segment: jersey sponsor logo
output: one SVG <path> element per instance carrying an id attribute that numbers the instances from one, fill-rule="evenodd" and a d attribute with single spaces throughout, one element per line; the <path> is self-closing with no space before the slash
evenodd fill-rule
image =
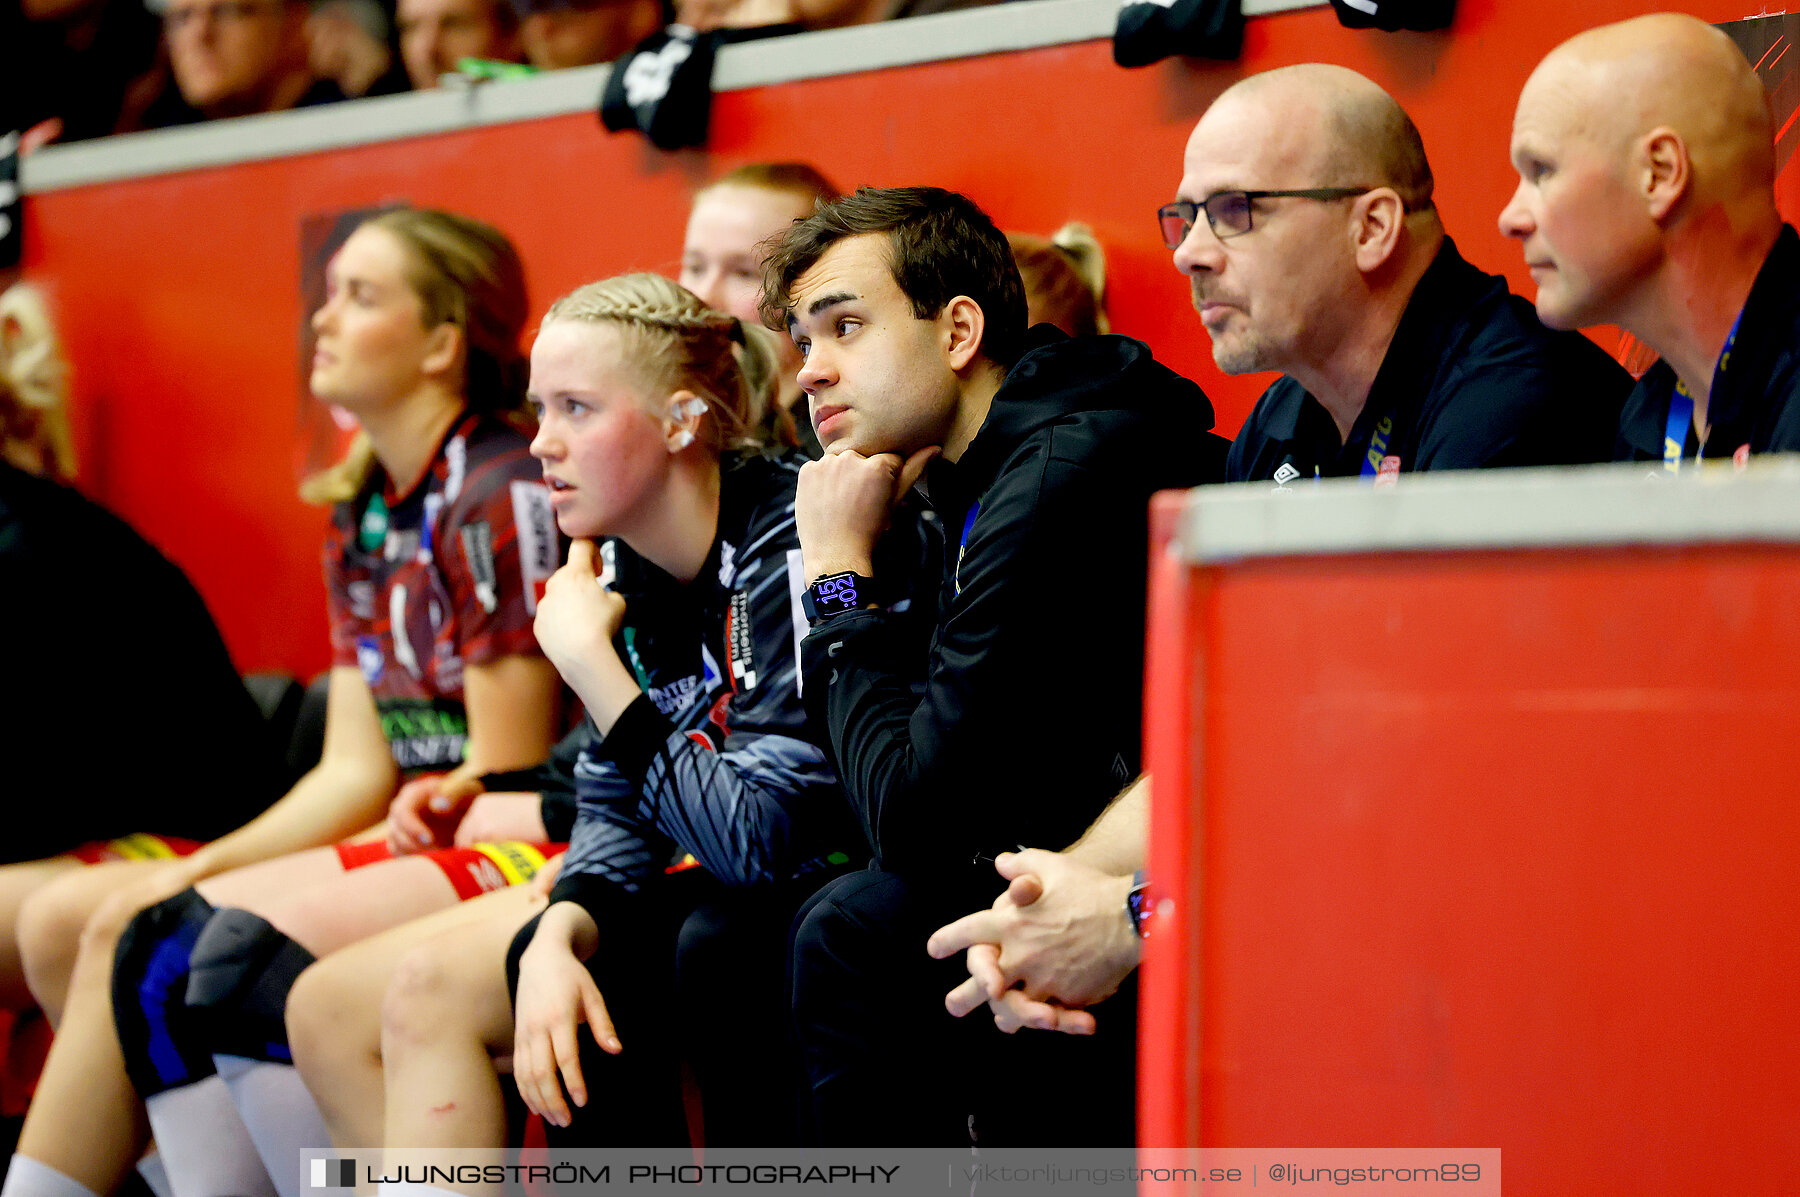
<path id="1" fill-rule="evenodd" d="M 1392 487 L 1397 484 L 1400 476 L 1402 464 L 1401 458 L 1396 455 L 1386 455 L 1381 458 L 1373 485 L 1376 488 Z"/>
<path id="2" fill-rule="evenodd" d="M 365 577 L 348 581 L 346 589 L 351 613 L 357 618 L 363 620 L 373 620 L 375 616 L 375 601 L 376 589 L 373 581 Z"/>
<path id="3" fill-rule="evenodd" d="M 430 564 L 434 558 L 433 537 L 444 502 L 442 494 L 434 492 L 426 495 L 423 505 L 422 526 L 415 554 L 416 561 L 420 564 Z"/>
<path id="4" fill-rule="evenodd" d="M 484 893 L 490 893 L 507 887 L 506 879 L 499 868 L 490 860 L 484 858 L 478 861 L 469 863 L 466 867 L 476 887 Z"/>
<path id="5" fill-rule="evenodd" d="M 496 568 L 493 553 L 491 528 L 486 521 L 464 524 L 459 533 L 464 556 L 473 582 L 477 599 L 485 612 L 494 613 L 498 604 Z"/>
<path id="6" fill-rule="evenodd" d="M 383 559 L 391 564 L 404 561 L 417 555 L 419 533 L 414 530 L 390 530 L 383 547 Z"/>
<path id="7" fill-rule="evenodd" d="M 460 704 L 448 699 L 385 699 L 377 703 L 384 737 L 388 740 L 394 760 L 401 769 L 410 771 L 429 768 L 453 768 L 463 762 L 467 741 L 467 716 Z"/>
<path id="8" fill-rule="evenodd" d="M 397 662 L 415 678 L 423 678 L 423 672 L 416 653 L 407 634 L 406 616 L 407 588 L 404 584 L 396 584 L 390 592 L 389 620 L 394 656 Z"/>
<path id="9" fill-rule="evenodd" d="M 444 502 L 454 502 L 460 494 L 466 477 L 467 467 L 467 444 L 465 435 L 456 435 L 445 445 L 446 478 L 443 489 Z"/>
<path id="10" fill-rule="evenodd" d="M 721 586 L 729 588 L 734 586 L 735 546 L 728 542 L 721 541 L 719 580 Z"/>
<path id="11" fill-rule="evenodd" d="M 752 629 L 748 594 L 741 589 L 731 593 L 727 618 L 726 639 L 734 690 L 750 690 L 756 688 L 757 678 L 753 656 Z"/>
<path id="12" fill-rule="evenodd" d="M 356 638 L 356 654 L 358 667 L 366 683 L 373 688 L 385 674 L 385 656 L 382 651 L 377 637 L 370 635 L 363 635 Z"/>
<path id="13" fill-rule="evenodd" d="M 487 858 L 493 867 L 501 876 L 503 884 L 507 886 L 521 884 L 532 879 L 545 862 L 545 857 L 531 844 L 518 841 L 479 842 L 472 847 Z"/>
<path id="14" fill-rule="evenodd" d="M 1285 487 L 1287 483 L 1297 480 L 1302 476 L 1300 470 L 1289 460 L 1282 463 L 1275 471 L 1273 476 L 1277 489 Z"/>
<path id="15" fill-rule="evenodd" d="M 683 708 L 701 688 L 701 679 L 693 674 L 666 684 L 648 688 L 646 692 L 660 713 L 666 716 L 671 715 Z"/>
<path id="16" fill-rule="evenodd" d="M 384 545 L 389 529 L 390 520 L 388 507 L 381 493 L 376 493 L 371 499 L 363 514 L 358 531 L 358 545 L 363 551 L 372 553 Z"/>
<path id="17" fill-rule="evenodd" d="M 535 614 L 546 582 L 559 566 L 557 533 L 549 493 L 542 483 L 519 480 L 509 484 L 522 577 L 528 613 Z"/>

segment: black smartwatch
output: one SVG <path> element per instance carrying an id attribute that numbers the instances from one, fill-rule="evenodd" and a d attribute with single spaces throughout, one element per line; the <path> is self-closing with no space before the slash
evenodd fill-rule
<path id="1" fill-rule="evenodd" d="M 810 584 L 802 595 L 802 606 L 809 623 L 814 626 L 837 615 L 861 609 L 874 601 L 875 585 L 873 579 L 847 571 L 825 576 Z"/>

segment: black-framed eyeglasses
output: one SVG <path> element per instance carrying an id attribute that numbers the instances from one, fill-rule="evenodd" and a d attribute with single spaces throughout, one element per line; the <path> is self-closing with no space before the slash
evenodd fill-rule
<path id="1" fill-rule="evenodd" d="M 1231 190 L 1218 192 L 1199 202 L 1180 200 L 1161 206 L 1156 213 L 1165 246 L 1172 250 L 1178 248 L 1190 233 L 1201 211 L 1205 212 L 1210 229 L 1217 238 L 1224 239 L 1251 232 L 1254 201 L 1277 198 L 1303 198 L 1317 200 L 1336 200 L 1365 194 L 1374 189 L 1365 187 L 1278 190 Z"/>

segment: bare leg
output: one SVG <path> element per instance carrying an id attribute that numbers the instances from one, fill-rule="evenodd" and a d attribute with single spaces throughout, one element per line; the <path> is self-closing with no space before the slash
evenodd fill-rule
<path id="1" fill-rule="evenodd" d="M 21 908 L 27 898 L 45 884 L 66 872 L 82 867 L 82 862 L 70 856 L 59 856 L 43 860 L 0 866 L 0 1007 L 16 1010 L 30 1009 L 37 1004 L 27 984 L 17 936 L 17 929 Z"/>
<path id="2" fill-rule="evenodd" d="M 54 1026 L 60 1026 L 64 1007 L 69 998 L 84 933 L 90 919 L 105 901 L 116 892 L 152 874 L 161 863 L 133 861 L 104 863 L 71 870 L 41 885 L 22 902 L 15 938 L 22 957 L 23 972 L 33 995 Z M 110 954 L 105 961 L 106 975 L 99 980 L 102 987 L 108 987 L 111 961 Z"/>
<path id="3" fill-rule="evenodd" d="M 458 902 L 455 890 L 437 865 L 421 856 L 407 856 L 345 872 L 335 848 L 319 848 L 293 854 L 216 876 L 197 886 L 202 896 L 217 907 L 238 907 L 259 915 L 313 954 L 323 956 L 375 934 L 441 910 Z"/>
<path id="4" fill-rule="evenodd" d="M 400 958 L 382 1008 L 382 1048 L 386 1069 L 385 1144 L 390 1148 L 492 1147 L 497 1155 L 506 1142 L 505 1107 L 495 1057 L 510 1056 L 513 1037 L 513 1015 L 505 977 L 505 954 L 518 931 L 543 903 L 528 892 L 504 906 L 496 900 L 494 915 L 478 924 L 441 934 Z"/>
<path id="5" fill-rule="evenodd" d="M 303 973 L 288 998 L 288 1034 L 295 1062 L 320 1105 L 335 1144 L 345 1150 L 376 1147 L 383 1141 L 385 1100 L 382 1049 L 382 1000 L 402 960 L 411 950 L 440 939 L 454 946 L 454 953 L 473 960 L 492 953 L 500 974 L 499 1003 L 507 1006 L 503 970 L 504 954 L 512 934 L 544 903 L 522 886 L 486 895 L 378 934 L 330 955 Z M 510 1008 L 504 1017 L 504 1047 L 510 1049 Z M 498 940 L 497 949 L 488 948 L 489 938 Z"/>
<path id="6" fill-rule="evenodd" d="M 142 1105 L 128 1078 L 113 1016 L 111 985 L 112 964 L 118 937 L 135 912 L 113 905 L 91 919 L 79 938 L 79 949 L 67 986 L 61 1023 L 19 1139 L 16 1153 L 44 1163 L 99 1194 L 110 1193 L 120 1184 L 141 1153 L 149 1136 Z M 122 870 L 120 884 L 157 867 L 135 863 L 97 866 L 75 872 L 46 888 L 57 889 L 111 869 Z M 27 941 L 27 967 L 32 965 Z"/>

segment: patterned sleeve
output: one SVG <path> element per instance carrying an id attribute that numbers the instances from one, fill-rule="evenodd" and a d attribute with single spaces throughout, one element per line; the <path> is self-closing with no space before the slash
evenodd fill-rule
<path id="1" fill-rule="evenodd" d="M 541 656 L 532 630 L 538 595 L 561 558 L 558 534 L 539 466 L 529 455 L 522 437 L 512 433 L 512 443 L 475 461 L 480 448 L 467 449 L 466 477 L 456 494 L 446 490 L 447 511 L 437 524 L 434 549 L 455 616 L 457 653 L 466 664 L 483 664 L 511 655 Z M 451 462 L 451 484 L 458 480 L 455 462 Z"/>
<path id="2" fill-rule="evenodd" d="M 793 536 L 790 493 L 787 504 L 744 549 L 726 611 L 727 661 L 710 662 L 705 697 L 666 714 L 647 692 L 626 708 L 607 735 L 591 744 L 577 771 L 579 810 L 570 850 L 553 899 L 581 900 L 580 893 L 599 881 L 635 887 L 667 861 L 671 848 L 679 846 L 727 884 L 746 885 L 788 879 L 861 842 L 833 771 L 807 724 L 799 693 L 798 644 L 806 625 L 798 610 L 799 548 Z"/>

